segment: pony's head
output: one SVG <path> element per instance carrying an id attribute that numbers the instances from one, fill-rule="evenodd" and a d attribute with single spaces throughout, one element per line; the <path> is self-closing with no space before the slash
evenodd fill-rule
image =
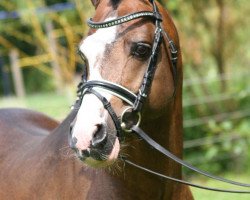
<path id="1" fill-rule="evenodd" d="M 162 9 L 158 10 L 158 4 L 151 0 L 91 0 L 95 8 L 95 16 L 88 21 L 90 28 L 88 36 L 80 43 L 79 47 L 80 53 L 85 60 L 86 70 L 86 78 L 81 85 L 78 103 L 79 109 L 77 116 L 72 124 L 70 136 L 70 144 L 76 151 L 79 158 L 88 164 L 94 166 L 103 166 L 114 162 L 118 157 L 123 139 L 127 137 L 126 132 L 131 126 L 140 122 L 140 118 L 142 115 L 142 123 L 147 123 L 151 120 L 159 117 L 168 109 L 169 99 L 174 96 L 175 86 L 175 70 L 170 58 L 174 59 L 171 54 L 169 47 L 174 43 L 170 44 L 169 36 L 173 37 L 176 32 L 172 31 L 166 34 L 163 27 L 167 26 L 170 19 L 164 21 L 167 14 L 162 11 Z"/>

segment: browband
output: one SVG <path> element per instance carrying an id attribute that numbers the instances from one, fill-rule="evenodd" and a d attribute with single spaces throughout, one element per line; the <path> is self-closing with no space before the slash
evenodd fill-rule
<path id="1" fill-rule="evenodd" d="M 117 25 L 133 20 L 138 18 L 145 17 L 149 17 L 157 19 L 159 18 L 154 12 L 146 11 L 140 11 L 135 13 L 126 15 L 121 17 L 116 18 L 116 19 L 103 22 L 94 22 L 91 17 L 89 20 L 88 18 L 87 22 L 89 26 L 90 27 L 96 29 L 102 28 L 106 28 Z"/>

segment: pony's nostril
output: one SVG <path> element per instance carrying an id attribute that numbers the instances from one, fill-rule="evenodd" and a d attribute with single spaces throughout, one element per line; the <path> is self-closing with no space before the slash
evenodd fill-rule
<path id="1" fill-rule="evenodd" d="M 105 128 L 106 127 L 102 124 L 101 124 L 97 126 L 97 129 L 93 136 L 91 143 L 92 147 L 101 147 L 106 144 L 107 140 L 107 134 Z"/>
<path id="2" fill-rule="evenodd" d="M 89 157 L 90 155 L 90 151 L 88 149 L 80 151 L 82 152 L 82 156 L 85 157 Z"/>
<path id="3" fill-rule="evenodd" d="M 85 161 L 89 156 L 90 158 L 90 153 L 89 149 L 85 149 L 87 150 L 81 150 L 77 151 L 78 156 L 81 161 Z"/>

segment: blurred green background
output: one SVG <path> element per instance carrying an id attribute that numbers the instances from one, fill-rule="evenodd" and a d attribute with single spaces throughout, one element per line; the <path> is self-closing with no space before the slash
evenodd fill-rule
<path id="1" fill-rule="evenodd" d="M 250 1 L 246 0 L 160 0 L 172 15 L 180 35 L 181 47 L 183 54 L 184 76 L 183 106 L 184 110 L 184 155 L 186 160 L 198 167 L 216 174 L 241 181 L 250 182 L 250 153 L 249 149 L 250 139 L 250 66 L 250 31 L 249 27 L 250 17 Z M 66 116 L 75 100 L 76 86 L 80 79 L 81 73 L 81 61 L 77 53 L 78 44 L 87 33 L 86 19 L 91 16 L 94 11 L 89 0 L 0 0 L 0 107 L 23 107 L 37 110 L 61 120 Z M 206 200 L 211 198 L 220 200 L 227 199 L 243 200 L 250 199 L 249 195 L 237 195 L 209 192 L 193 189 L 196 199 Z M 213 187 L 225 187 L 213 181 L 209 181 L 186 170 L 184 170 L 186 178 Z"/>

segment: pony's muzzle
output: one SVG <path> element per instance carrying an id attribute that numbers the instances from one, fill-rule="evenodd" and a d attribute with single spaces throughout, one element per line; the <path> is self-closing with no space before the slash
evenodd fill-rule
<path id="1" fill-rule="evenodd" d="M 69 145 L 71 149 L 75 151 L 80 159 L 80 160 L 84 161 L 86 158 L 91 157 L 97 160 L 106 160 L 99 155 L 101 155 L 107 153 L 106 151 L 107 146 L 110 147 L 109 143 L 108 138 L 107 128 L 105 124 L 102 123 L 95 125 L 96 127 L 95 131 L 92 134 L 92 138 L 88 146 L 85 146 L 84 148 L 80 145 L 79 144 L 80 141 L 72 134 L 74 128 L 74 124 L 73 122 L 70 126 L 69 138 L 68 139 Z"/>

